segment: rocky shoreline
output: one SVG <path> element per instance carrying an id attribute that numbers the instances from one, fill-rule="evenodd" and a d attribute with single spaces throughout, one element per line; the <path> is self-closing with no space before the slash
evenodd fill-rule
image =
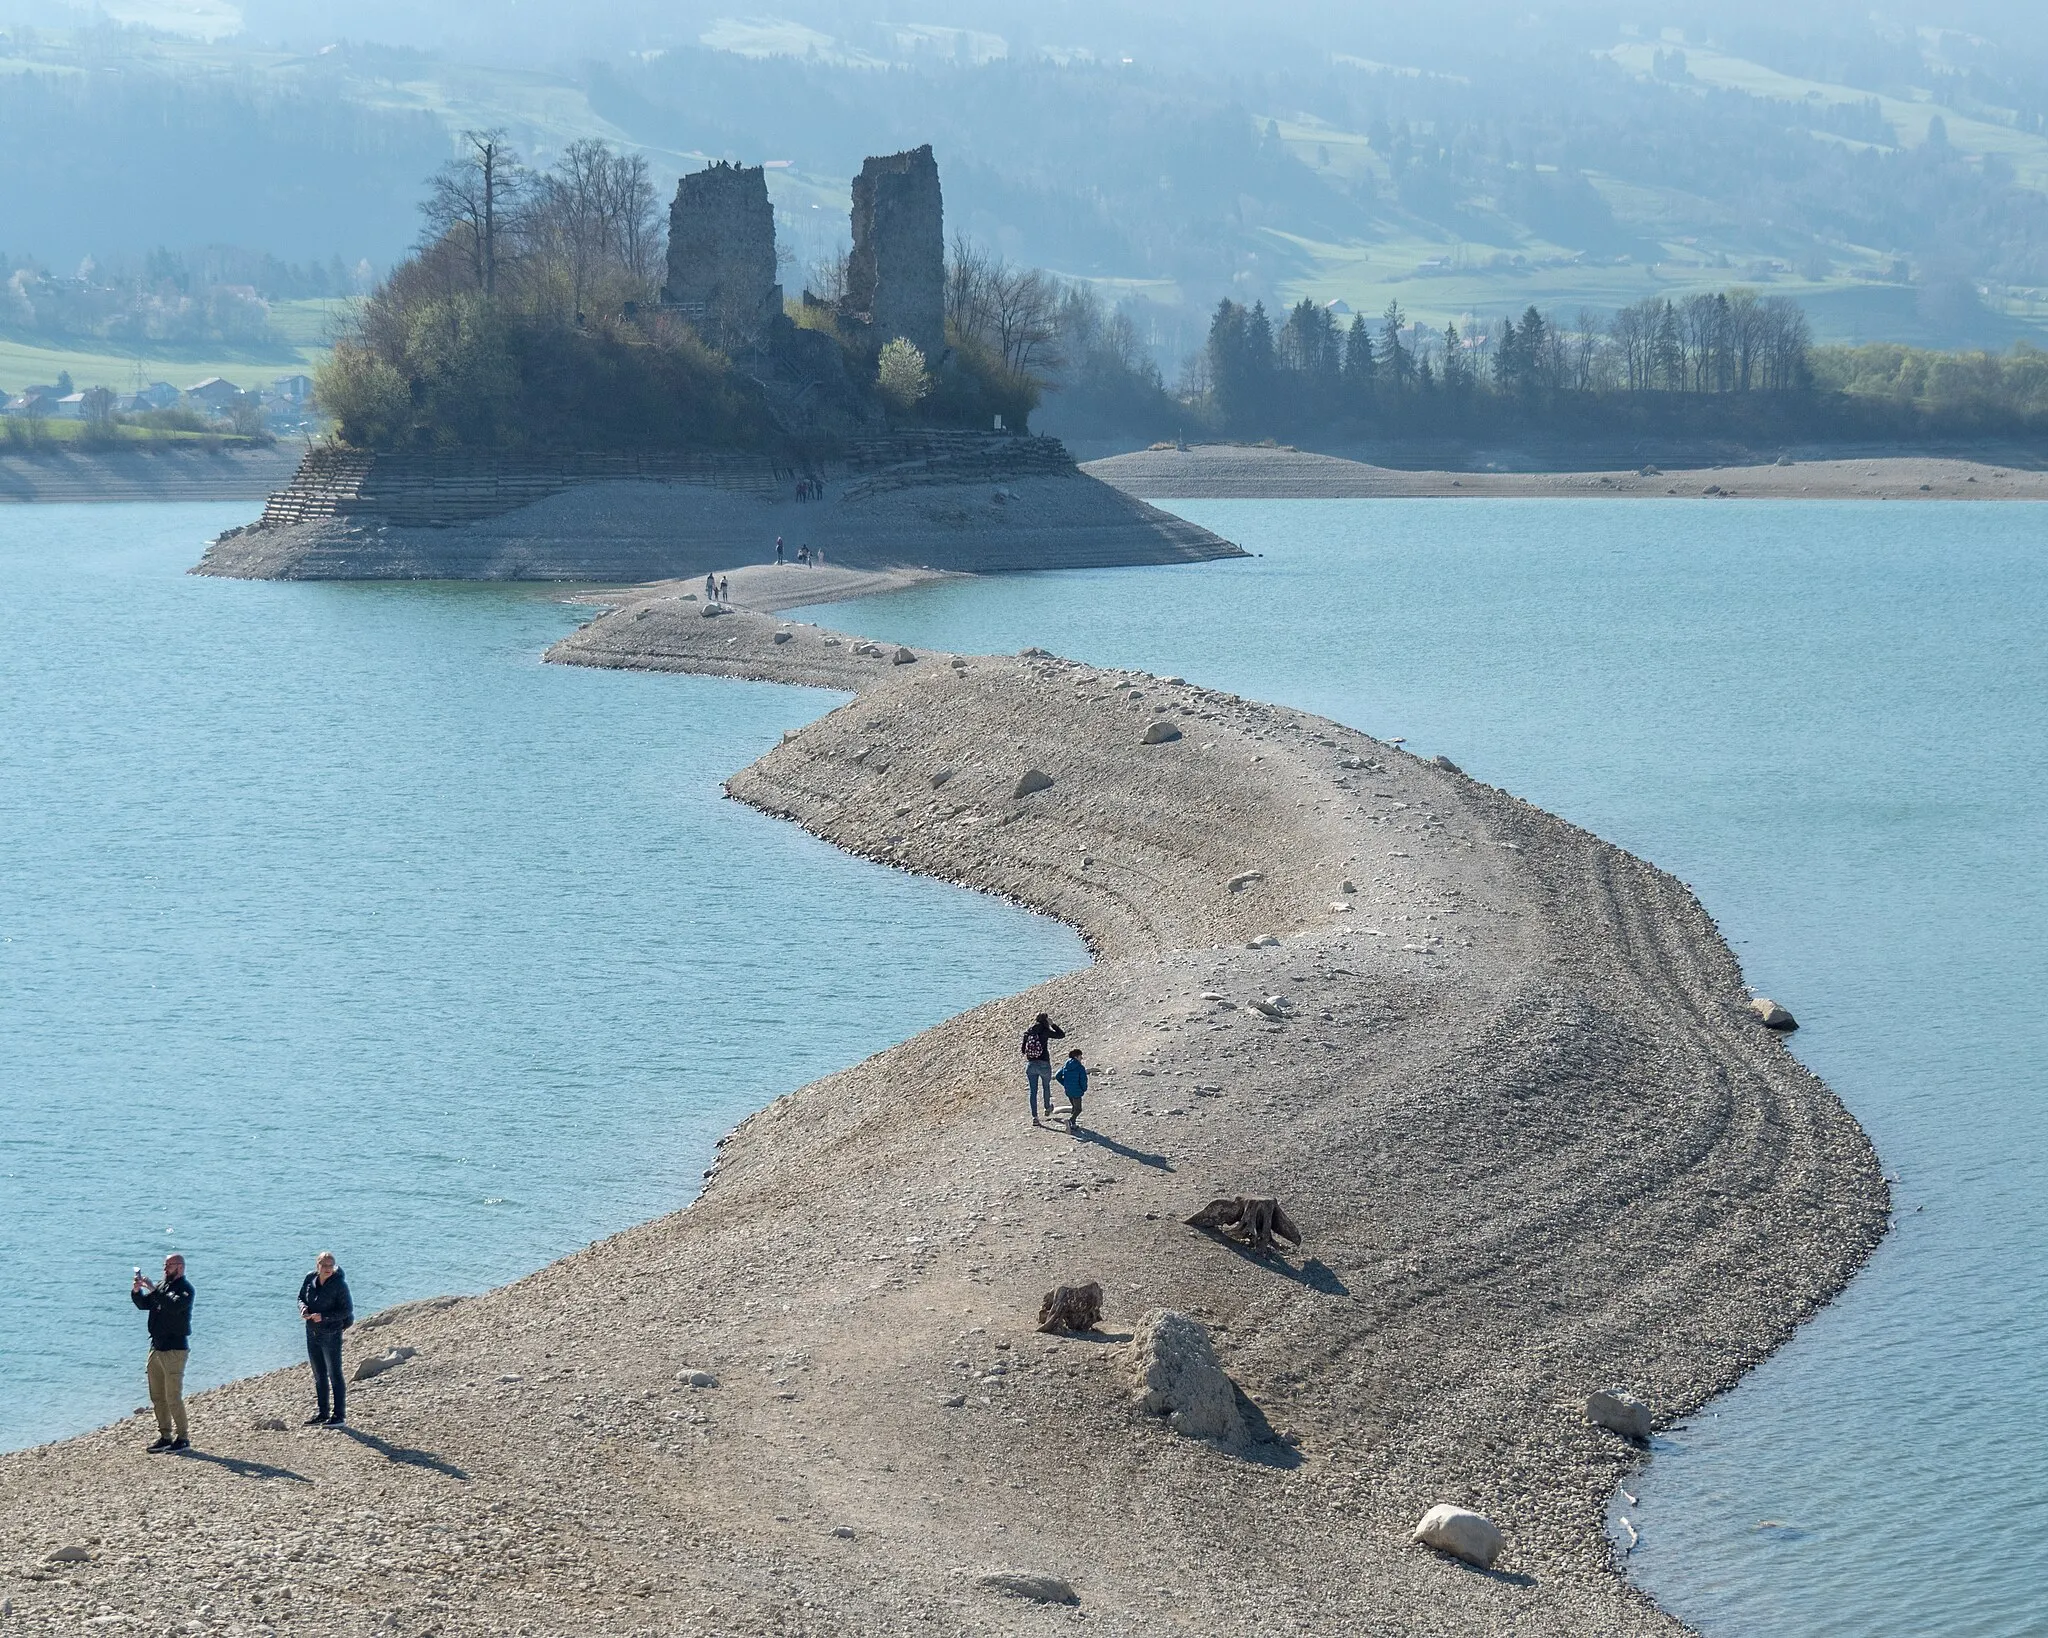
<path id="1" fill-rule="evenodd" d="M 0 450 L 0 503 L 213 502 L 261 500 L 290 479 L 301 460 L 301 445 L 285 444 L 249 448 L 223 444 L 198 445 L 169 442 L 97 450 L 60 446 L 40 451 Z"/>
<path id="2" fill-rule="evenodd" d="M 316 448 L 255 523 L 221 535 L 195 572 L 242 579 L 457 579 L 637 583 L 772 560 L 778 537 L 791 564 L 806 546 L 833 563 L 866 568 L 904 566 L 975 572 L 1171 563 L 1243 555 L 1231 542 L 1079 471 L 1057 439 L 931 432 L 865 440 L 831 454 L 718 452 L 520 456 L 483 452 L 404 456 Z"/>
<path id="3" fill-rule="evenodd" d="M 1585 1420 L 1589 1392 L 1631 1390 L 1665 1426 L 1728 1387 L 1838 1291 L 1883 1235 L 1888 1199 L 1873 1152 L 1847 1111 L 1751 1014 L 1735 960 L 1700 904 L 1670 876 L 1506 794 L 1336 724 L 1181 681 L 1064 662 L 915 652 L 659 590 L 627 597 L 550 652 L 553 661 L 777 680 L 852 696 L 728 781 L 734 797 L 872 859 L 1011 898 L 1080 928 L 1092 965 L 962 1016 L 777 1101 L 736 1128 L 696 1202 L 479 1297 L 400 1312 L 351 1351 L 417 1350 L 359 1390 L 352 1435 L 284 1427 L 303 1398 L 303 1368 L 229 1385 L 194 1402 L 196 1461 L 146 1457 L 141 1420 L 0 1460 L 0 1630 L 488 1634 L 1188 1633 L 1645 1634 L 1683 1631 L 1624 1580 L 1603 1530 L 1605 1507 L 1643 1449 Z M 1198 1440 L 1154 1414 L 1129 1339 L 1161 1308 L 1198 1320 L 1235 1388 L 1236 1432 Z M 1050 1010 L 1097 1068 L 1082 1134 L 1027 1123 L 1015 1038 L 1035 1011 Z M 1215 1196 L 1277 1197 L 1306 1237 L 1301 1251 L 1263 1257 L 1183 1221 Z M 1479 1509 L 1506 1533 L 1490 1572 L 1413 1545 L 1415 1522 L 1439 1502 Z M 1037 1333 L 1043 1294 L 1092 1280 L 1106 1310 L 1095 1333 Z"/>
<path id="4" fill-rule="evenodd" d="M 1155 499 L 1515 498 L 1895 499 L 2048 499 L 2048 471 L 2041 470 L 2037 453 L 2025 453 L 2018 464 L 1987 459 L 1926 455 L 1845 456 L 1826 454 L 1727 464 L 1657 463 L 1564 470 L 1534 461 L 1527 470 L 1394 468 L 1346 456 L 1282 446 L 1207 444 L 1178 449 L 1164 446 L 1085 462 L 1081 470 L 1130 494 Z"/>

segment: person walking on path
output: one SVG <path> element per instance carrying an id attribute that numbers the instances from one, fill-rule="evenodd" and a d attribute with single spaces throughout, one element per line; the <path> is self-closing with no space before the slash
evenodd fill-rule
<path id="1" fill-rule="evenodd" d="M 717 586 L 715 576 L 707 572 L 704 588 L 704 596 L 707 603 L 717 602 Z"/>
<path id="2" fill-rule="evenodd" d="M 724 603 L 729 601 L 729 578 L 721 577 L 719 583 L 719 590 L 718 601 Z"/>
<path id="3" fill-rule="evenodd" d="M 353 1322 L 352 1301 L 344 1275 L 331 1252 L 321 1251 L 313 1271 L 304 1278 L 298 1292 L 298 1305 L 306 1326 L 307 1351 L 313 1373 L 316 1397 L 316 1413 L 304 1425 L 345 1426 L 346 1389 L 342 1366 L 342 1335 Z"/>
<path id="4" fill-rule="evenodd" d="M 775 542 L 775 563 L 781 566 L 784 562 L 784 538 L 778 535 Z"/>
<path id="5" fill-rule="evenodd" d="M 151 1346 L 147 1370 L 149 1393 L 159 1432 L 157 1440 L 147 1448 L 152 1452 L 183 1451 L 189 1447 L 187 1412 L 181 1388 L 188 1356 L 194 1288 L 185 1277 L 183 1256 L 173 1253 L 164 1258 L 162 1282 L 150 1282 L 136 1269 L 130 1295 L 135 1308 L 146 1312 Z"/>
<path id="6" fill-rule="evenodd" d="M 1041 1124 L 1039 1117 L 1039 1097 L 1043 1092 L 1045 1117 L 1050 1118 L 1053 1112 L 1052 1074 L 1048 1044 L 1049 1040 L 1064 1038 L 1064 1031 L 1050 1021 L 1048 1015 L 1040 1013 L 1024 1034 L 1020 1049 L 1025 1063 L 1029 1106 L 1033 1124 Z"/>
<path id="7" fill-rule="evenodd" d="M 1066 1061 L 1057 1072 L 1056 1077 L 1065 1091 L 1069 1102 L 1069 1132 L 1078 1129 L 1088 1082 L 1088 1072 L 1082 1061 L 1083 1055 L 1080 1048 L 1070 1050 Z"/>

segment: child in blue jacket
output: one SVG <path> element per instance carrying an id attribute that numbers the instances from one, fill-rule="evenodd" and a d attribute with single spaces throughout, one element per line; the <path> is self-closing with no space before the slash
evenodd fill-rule
<path id="1" fill-rule="evenodd" d="M 1077 1048 L 1071 1050 L 1055 1077 L 1061 1083 L 1069 1102 L 1068 1114 L 1070 1131 L 1078 1127 L 1088 1083 L 1088 1072 L 1082 1061 L 1082 1051 Z"/>

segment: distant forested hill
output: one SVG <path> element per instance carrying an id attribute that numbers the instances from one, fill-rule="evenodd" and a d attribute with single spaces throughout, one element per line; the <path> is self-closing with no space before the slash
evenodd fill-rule
<path id="1" fill-rule="evenodd" d="M 415 200 L 421 182 L 450 152 L 446 126 L 424 113 L 380 109 L 329 88 L 300 86 L 277 74 L 192 72 L 123 54 L 111 61 L 38 61 L 0 77 L 0 248 L 68 273 L 82 257 L 142 253 L 159 246 L 248 245 L 290 261 L 394 257 L 416 234 Z"/>
<path id="2" fill-rule="evenodd" d="M 1602 6 L 1477 0 L 1406 9 L 1317 0 L 1263 10 L 1158 0 L 967 0 L 942 8 L 809 0 L 742 17 L 710 0 L 523 0 L 515 7 L 379 0 L 243 0 L 247 33 L 206 43 L 111 29 L 0 40 L 0 247 L 59 269 L 67 257 L 228 242 L 287 258 L 392 261 L 414 235 L 409 200 L 463 128 L 495 126 L 542 165 L 584 136 L 639 150 L 661 188 L 708 158 L 782 162 L 769 177 L 793 287 L 845 242 L 848 180 L 865 155 L 930 141 L 939 153 L 951 226 L 1014 261 L 1089 280 L 1127 311 L 1167 370 L 1201 349 L 1218 298 L 1379 314 L 1391 300 L 1429 326 L 1484 327 L 1532 305 L 1568 317 L 1738 285 L 1797 298 L 1821 341 L 1997 346 L 2048 333 L 2048 17 L 2017 0 L 1927 0 L 1908 27 L 1853 0 L 1729 0 L 1706 11 L 1666 3 L 1623 18 Z"/>

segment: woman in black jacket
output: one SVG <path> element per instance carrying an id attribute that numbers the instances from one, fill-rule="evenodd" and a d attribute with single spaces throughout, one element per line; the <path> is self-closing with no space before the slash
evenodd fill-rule
<path id="1" fill-rule="evenodd" d="M 307 1349 L 314 1376 L 317 1409 L 306 1425 L 344 1426 L 347 1393 L 341 1360 L 343 1331 L 353 1322 L 352 1303 L 346 1280 L 331 1252 L 320 1252 L 314 1270 L 303 1279 L 297 1301 L 306 1325 Z"/>

